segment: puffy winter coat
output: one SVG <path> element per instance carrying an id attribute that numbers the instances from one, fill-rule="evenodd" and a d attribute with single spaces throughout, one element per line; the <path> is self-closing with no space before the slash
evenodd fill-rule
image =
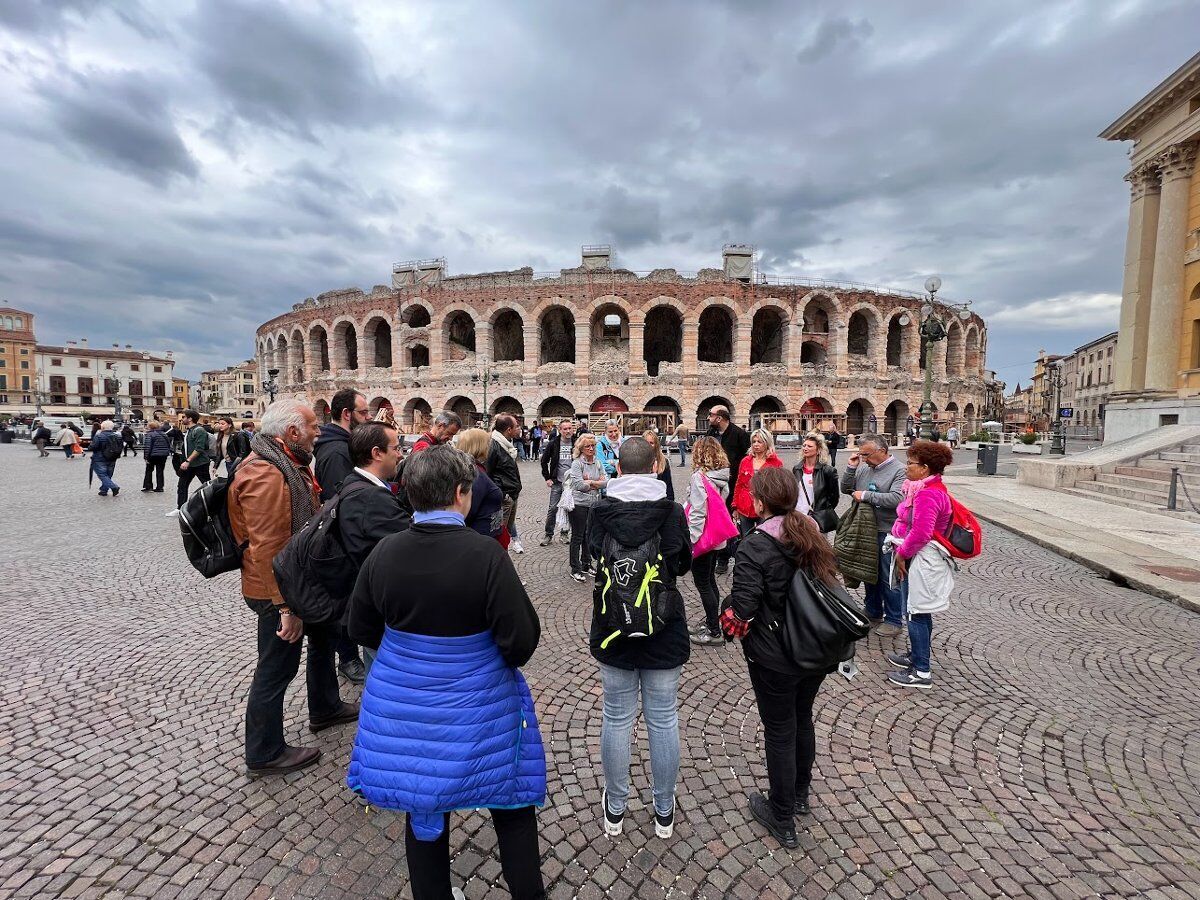
<path id="1" fill-rule="evenodd" d="M 544 804 L 547 778 L 544 750 L 528 685 L 519 670 L 507 665 L 489 631 L 463 637 L 439 637 L 399 632 L 388 627 L 363 690 L 360 715 L 347 778 L 348 786 L 374 806 L 409 812 L 416 838 L 429 842 L 442 835 L 444 812 L 476 808 L 512 808 Z"/>
<path id="2" fill-rule="evenodd" d="M 848 587 L 856 587 L 860 583 L 871 585 L 878 583 L 879 548 L 875 509 L 866 503 L 855 501 L 839 520 L 834 542 L 834 546 L 839 568 Z"/>

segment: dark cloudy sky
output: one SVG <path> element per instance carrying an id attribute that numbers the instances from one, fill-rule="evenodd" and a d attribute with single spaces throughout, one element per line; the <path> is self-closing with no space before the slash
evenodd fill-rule
<path id="1" fill-rule="evenodd" d="M 81 337 L 180 352 L 184 376 L 250 356 L 255 326 L 305 297 L 333 288 L 387 283 L 394 260 L 445 255 L 452 272 L 574 266 L 582 243 L 611 242 L 628 268 L 716 266 L 724 241 L 754 242 L 766 271 L 918 288 L 928 273 L 941 273 L 947 298 L 971 298 L 991 325 L 989 362 L 1009 384 L 1026 380 L 1038 347 L 1063 352 L 1116 326 L 1128 200 L 1125 146 L 1098 140 L 1095 134 L 1199 49 L 1200 2 L 1009 0 L 990 2 L 728 2 L 436 3 L 215 0 L 0 0 L 0 302 L 34 309 L 44 343 Z"/>

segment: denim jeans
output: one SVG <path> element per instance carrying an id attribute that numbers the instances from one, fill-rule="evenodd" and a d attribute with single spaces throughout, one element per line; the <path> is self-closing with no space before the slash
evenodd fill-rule
<path id="1" fill-rule="evenodd" d="M 719 622 L 719 607 L 720 603 L 719 590 L 716 582 L 715 569 L 719 551 L 710 551 L 694 558 L 692 566 L 692 576 L 703 605 L 706 624 L 710 632 L 714 634 L 720 633 Z"/>
<path id="2" fill-rule="evenodd" d="M 288 686 L 297 674 L 301 657 L 302 641 L 290 643 L 277 636 L 281 617 L 270 601 L 246 598 L 246 603 L 257 615 L 257 635 L 258 661 L 247 698 L 245 728 L 246 736 L 245 759 L 249 767 L 267 765 L 285 751 L 283 717 L 284 699 Z M 341 709 L 338 681 L 334 665 L 334 633 L 327 624 L 311 624 L 303 626 L 308 645 L 306 677 L 309 720 L 318 720 L 331 717 Z"/>
<path id="3" fill-rule="evenodd" d="M 686 465 L 687 459 L 686 461 L 687 446 L 686 441 L 680 439 L 677 444 L 677 449 L 681 466 Z"/>
<path id="4" fill-rule="evenodd" d="M 115 461 L 107 461 L 100 457 L 93 456 L 92 465 L 93 470 L 100 482 L 100 486 L 99 493 L 106 494 L 115 490 L 119 490 L 119 486 L 111 479 L 115 471 Z"/>
<path id="5" fill-rule="evenodd" d="M 879 568 L 877 585 L 866 585 L 865 611 L 868 617 L 875 619 L 882 618 L 889 624 L 902 627 L 905 611 L 905 605 L 901 589 L 890 587 L 888 583 L 892 556 L 883 552 L 883 544 L 886 537 L 886 532 L 878 532 L 877 539 L 879 550 Z"/>
<path id="6" fill-rule="evenodd" d="M 631 743 L 640 690 L 643 714 L 649 739 L 650 763 L 655 811 L 664 816 L 673 810 L 680 753 L 677 705 L 677 692 L 682 667 L 660 670 L 649 669 L 631 670 L 617 668 L 600 663 L 600 671 L 603 688 L 603 719 L 601 733 L 601 753 L 608 807 L 615 814 L 625 810 L 630 792 L 629 770 L 631 755 Z"/>
<path id="7" fill-rule="evenodd" d="M 545 525 L 545 537 L 552 537 L 554 533 L 558 507 L 564 487 L 561 481 L 557 481 L 550 487 L 550 495 L 546 520 Z"/>
<path id="8" fill-rule="evenodd" d="M 928 673 L 930 669 L 931 639 L 932 633 L 932 615 L 928 613 L 920 613 L 909 616 L 908 630 L 910 646 L 910 655 L 914 670 L 921 673 Z"/>

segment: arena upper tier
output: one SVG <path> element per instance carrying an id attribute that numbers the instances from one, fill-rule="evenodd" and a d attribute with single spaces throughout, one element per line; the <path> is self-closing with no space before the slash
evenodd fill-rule
<path id="1" fill-rule="evenodd" d="M 671 268 L 640 275 L 586 259 L 585 265 L 543 278 L 528 270 L 446 277 L 443 261 L 396 266 L 392 286 L 332 291 L 304 301 L 257 329 L 257 358 L 264 383 L 269 369 L 279 369 L 277 397 L 303 398 L 325 419 L 335 390 L 352 385 L 369 397 L 372 410 L 389 405 L 403 428 L 417 431 L 431 412 L 448 407 L 473 422 L 485 405 L 489 413 L 512 412 L 526 419 L 623 414 L 628 432 L 656 421 L 660 427 L 702 422 L 712 404 L 725 403 L 739 422 L 763 420 L 776 431 L 798 431 L 831 422 L 852 434 L 872 429 L 896 435 L 919 410 L 923 385 L 919 329 L 921 296 L 875 289 L 758 282 L 763 279 L 730 276 L 731 264 L 683 278 Z M 931 347 L 936 419 L 971 429 L 984 406 L 985 323 L 975 314 L 964 320 L 938 304 L 950 336 Z"/>

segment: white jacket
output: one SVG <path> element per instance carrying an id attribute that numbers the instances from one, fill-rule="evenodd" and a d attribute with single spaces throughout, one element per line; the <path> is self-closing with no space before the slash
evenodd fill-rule
<path id="1" fill-rule="evenodd" d="M 953 590 L 955 565 L 949 554 L 937 541 L 931 540 L 907 563 L 908 590 L 908 612 L 919 614 L 943 612 L 950 607 L 950 594 Z M 884 541 L 891 555 L 893 568 L 896 557 L 894 549 L 904 540 L 889 534 Z"/>

